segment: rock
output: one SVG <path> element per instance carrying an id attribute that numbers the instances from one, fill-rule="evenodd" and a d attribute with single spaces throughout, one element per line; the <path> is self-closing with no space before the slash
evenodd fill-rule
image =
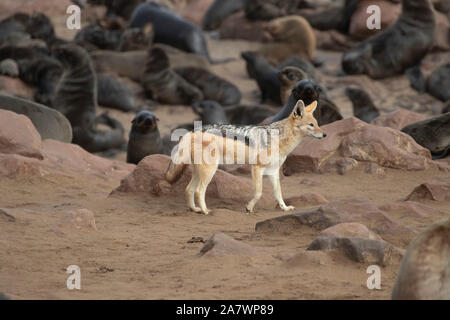
<path id="1" fill-rule="evenodd" d="M 384 176 L 386 172 L 384 171 L 386 170 L 377 164 L 375 163 L 368 163 L 365 168 L 365 170 L 364 172 L 368 174 L 376 174 L 382 176 Z"/>
<path id="2" fill-rule="evenodd" d="M 19 155 L 11 154 L 0 154 L 0 177 L 6 177 L 14 179 L 20 177 L 27 178 L 37 176 L 43 176 L 45 171 L 42 168 L 42 164 L 40 160 L 33 158 L 24 157 Z"/>
<path id="3" fill-rule="evenodd" d="M 190 21 L 199 26 L 201 26 L 203 18 L 206 12 L 215 0 L 189 0 L 191 1 L 187 1 L 186 5 L 181 9 L 180 14 L 185 19 Z"/>
<path id="4" fill-rule="evenodd" d="M 385 127 L 389 127 L 394 129 L 399 130 L 410 124 L 424 120 L 426 117 L 422 114 L 404 109 L 400 109 L 380 116 L 373 120 L 372 124 L 379 126 Z"/>
<path id="5" fill-rule="evenodd" d="M 47 170 L 58 170 L 61 172 L 66 172 L 75 173 L 78 175 L 94 176 L 104 178 L 122 178 L 130 173 L 135 167 L 135 165 L 124 163 L 120 161 L 114 161 L 94 155 L 86 151 L 77 145 L 65 143 L 50 139 L 42 141 L 42 152 L 45 158 L 44 167 Z"/>
<path id="6" fill-rule="evenodd" d="M 357 238 L 377 240 L 382 240 L 382 238 L 375 233 L 369 230 L 365 225 L 358 223 L 341 223 L 321 231 L 320 236 L 337 237 Z"/>
<path id="7" fill-rule="evenodd" d="M 42 139 L 53 139 L 69 143 L 72 141 L 72 129 L 70 123 L 67 118 L 55 109 L 51 109 L 43 105 L 24 99 L 8 95 L 0 94 L 0 109 L 8 110 L 20 114 L 27 116 L 31 121 L 39 133 Z"/>
<path id="8" fill-rule="evenodd" d="M 450 300 L 450 218 L 435 224 L 419 235 L 412 241 L 408 247 L 400 266 L 392 293 L 392 299 L 397 300 L 409 300 L 414 299 L 423 300 L 427 299 L 438 300 Z"/>
<path id="9" fill-rule="evenodd" d="M 414 235 L 414 232 L 407 228 L 400 225 L 379 209 L 369 200 L 358 197 L 351 197 L 327 203 L 321 206 L 304 211 L 286 215 L 258 222 L 255 227 L 255 232 L 263 232 L 279 234 L 288 234 L 298 232 L 303 226 L 308 226 L 320 231 L 341 223 L 348 223 L 353 222 L 362 224 L 379 235 L 384 239 L 398 245 L 407 245 Z"/>
<path id="10" fill-rule="evenodd" d="M 432 50 L 439 51 L 450 51 L 450 22 L 446 15 L 439 12 L 435 11 L 435 18 L 436 24 L 434 36 L 434 40 Z"/>
<path id="11" fill-rule="evenodd" d="M 16 114 L 16 113 L 4 110 L 0 110 L 0 153 L 7 154 L 15 154 L 39 159 L 43 159 L 43 156 L 40 150 L 41 146 L 41 137 L 33 125 L 29 118 L 25 116 Z"/>
<path id="12" fill-rule="evenodd" d="M 439 178 L 422 184 L 418 186 L 407 196 L 406 200 L 418 201 L 423 200 L 445 201 L 450 199 L 450 177 L 446 177 L 444 178 Z"/>
<path id="13" fill-rule="evenodd" d="M 417 218 L 434 218 L 442 214 L 440 211 L 426 205 L 417 202 L 411 201 L 402 201 L 400 202 L 396 202 L 384 205 L 379 207 L 379 209 L 387 213 L 391 216 L 398 216 L 400 219 L 406 217 L 406 218 L 410 217 Z"/>
<path id="14" fill-rule="evenodd" d="M 156 196 L 160 196 L 169 194 L 184 195 L 185 189 L 191 178 L 191 171 L 190 167 L 185 168 L 182 176 L 177 182 L 171 185 L 166 181 L 165 175 L 170 161 L 170 157 L 163 155 L 150 155 L 142 160 L 130 175 L 123 179 L 119 187 L 113 191 L 113 194 L 122 193 L 139 193 L 150 194 Z M 250 179 L 230 174 L 218 169 L 207 189 L 206 196 L 209 197 L 238 203 L 243 206 L 253 197 L 253 185 Z M 261 206 L 274 205 L 275 203 L 271 192 L 265 192 L 257 206 Z M 269 184 L 265 184 L 270 188 Z"/>
<path id="15" fill-rule="evenodd" d="M 384 30 L 394 23 L 400 15 L 401 11 L 401 5 L 390 2 L 392 1 L 380 0 L 363 0 L 358 3 L 357 7 L 352 16 L 350 20 L 349 31 L 349 35 L 356 39 L 360 40 L 365 39 L 379 32 Z M 372 13 L 367 13 L 367 8 L 371 5 L 377 5 L 380 9 L 380 19 L 381 29 L 369 29 L 367 25 L 368 18 L 374 14 Z"/>
<path id="16" fill-rule="evenodd" d="M 94 215 L 90 210 L 86 209 L 79 209 L 73 211 L 67 212 L 60 220 L 57 224 L 57 228 L 71 227 L 80 230 L 97 230 Z"/>
<path id="17" fill-rule="evenodd" d="M 32 100 L 34 99 L 34 93 L 35 89 L 31 87 L 26 84 L 21 80 L 17 78 L 13 78 L 1 75 L 0 76 L 0 93 L 7 93 L 16 95 Z"/>
<path id="18" fill-rule="evenodd" d="M 15 222 L 16 220 L 16 218 L 4 210 L 0 208 L 0 218 L 5 220 L 9 222 Z"/>
<path id="19" fill-rule="evenodd" d="M 239 39 L 257 42 L 266 42 L 268 39 L 265 32 L 263 28 L 265 22 L 259 21 L 249 21 L 246 17 L 244 11 L 240 11 L 231 15 L 224 20 L 221 25 L 219 29 L 219 34 L 221 39 Z"/>
<path id="20" fill-rule="evenodd" d="M 337 171 L 344 172 L 357 164 L 352 160 L 372 162 L 384 167 L 412 170 L 425 170 L 431 165 L 431 155 L 429 151 L 419 145 L 409 136 L 395 129 L 367 124 L 357 118 L 352 117 L 343 120 L 337 121 L 322 127 L 327 134 L 327 138 L 319 140 L 306 136 L 294 151 L 288 156 L 283 168 L 286 175 L 302 172 L 324 172 Z M 344 158 L 351 158 L 351 162 Z"/>
<path id="21" fill-rule="evenodd" d="M 229 236 L 221 232 L 216 232 L 205 244 L 200 251 L 200 256 L 211 257 L 218 257 L 228 255 L 240 255 L 249 256 L 255 254 L 255 249 L 249 245 L 243 242 L 236 240 Z"/>
<path id="22" fill-rule="evenodd" d="M 367 239 L 340 237 L 321 237 L 316 238 L 308 247 L 307 250 L 338 250 L 351 260 L 360 263 L 380 265 L 384 267 L 393 263 L 400 261 L 402 257 L 402 253 L 397 249 L 395 247 L 384 241 Z"/>
<path id="23" fill-rule="evenodd" d="M 315 193 L 305 193 L 298 196 L 290 197 L 291 198 L 286 198 L 285 201 L 287 205 L 294 205 L 294 206 L 298 205 L 302 206 L 307 204 L 308 205 L 316 205 L 328 203 L 328 200 L 323 197 L 322 195 Z"/>
<path id="24" fill-rule="evenodd" d="M 300 267 L 323 266 L 332 264 L 333 262 L 332 258 L 328 254 L 327 252 L 319 251 L 314 251 L 302 250 L 291 257 L 284 261 L 284 265 L 287 267 Z"/>

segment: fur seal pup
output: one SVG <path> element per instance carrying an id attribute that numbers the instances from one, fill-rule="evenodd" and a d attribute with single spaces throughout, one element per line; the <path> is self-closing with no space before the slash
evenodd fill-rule
<path id="1" fill-rule="evenodd" d="M 230 124 L 237 125 L 256 125 L 260 124 L 269 117 L 273 117 L 275 113 L 271 108 L 263 106 L 255 106 L 237 105 L 239 106 L 234 106 L 224 109 Z"/>
<path id="2" fill-rule="evenodd" d="M 0 109 L 8 110 L 18 114 L 22 114 L 28 117 L 36 128 L 42 139 L 52 139 L 68 143 L 72 142 L 72 128 L 70 123 L 66 117 L 59 112 L 55 110 L 29 100 L 6 94 L 0 94 Z"/>
<path id="3" fill-rule="evenodd" d="M 147 95 L 160 103 L 173 104 L 191 104 L 203 100 L 203 93 L 196 87 L 187 82 L 170 67 L 169 59 L 166 53 L 161 48 L 154 48 L 150 50 L 148 60 L 142 78 L 141 83 Z"/>
<path id="4" fill-rule="evenodd" d="M 246 3 L 250 0 L 215 0 L 213 4 L 209 7 L 205 14 L 203 18 L 202 25 L 203 30 L 213 30 L 218 28 L 227 17 L 245 7 Z"/>
<path id="5" fill-rule="evenodd" d="M 258 20 L 269 20 L 277 18 L 295 14 L 301 9 L 312 7 L 307 1 L 303 0 L 252 0 L 247 2 L 245 7 L 245 11 L 247 19 L 251 21 Z"/>
<path id="6" fill-rule="evenodd" d="M 396 281 L 393 288 L 391 296 L 393 300 L 450 300 L 450 218 L 443 221 L 437 222 L 415 237 L 408 247 L 399 268 Z"/>
<path id="7" fill-rule="evenodd" d="M 122 32 L 119 30 L 110 30 L 103 28 L 100 24 L 94 23 L 96 24 L 90 24 L 81 29 L 75 36 L 74 41 L 79 45 L 90 51 L 96 48 L 106 50 L 115 50 L 119 46 L 121 34 Z M 89 44 L 86 46 L 83 44 L 87 42 Z"/>
<path id="8" fill-rule="evenodd" d="M 148 23 L 153 25 L 155 37 L 155 42 L 167 44 L 185 51 L 197 54 L 202 56 L 212 63 L 225 63 L 234 59 L 229 59 L 217 60 L 211 58 L 209 53 L 204 35 L 201 29 L 192 23 L 174 14 L 170 11 L 157 3 L 153 2 L 147 2 L 139 5 L 133 13 L 130 24 L 131 28 L 142 27 Z"/>
<path id="9" fill-rule="evenodd" d="M 284 68 L 278 72 L 278 78 L 281 84 L 280 93 L 281 103 L 284 105 L 287 101 L 290 95 L 292 90 L 297 82 L 308 78 L 308 75 L 302 70 L 296 67 L 289 66 Z"/>
<path id="10" fill-rule="evenodd" d="M 262 54 L 258 52 L 250 51 L 246 51 L 241 54 L 242 58 L 246 61 L 247 69 L 249 76 L 255 79 L 261 92 L 261 103 L 269 102 L 279 105 L 281 104 L 280 93 L 281 85 L 277 75 L 278 71 L 276 68 L 270 65 Z"/>
<path id="11" fill-rule="evenodd" d="M 435 69 L 431 74 L 427 80 L 427 91 L 433 96 L 440 100 L 445 102 L 450 99 L 450 63 L 442 65 Z"/>
<path id="12" fill-rule="evenodd" d="M 267 59 L 272 59 L 279 63 L 293 55 L 298 55 L 306 58 L 312 61 L 315 55 L 316 49 L 316 39 L 312 28 L 306 19 L 300 16 L 287 16 L 275 19 L 267 23 L 265 29 L 273 40 L 274 41 L 263 45 L 260 51 Z"/>
<path id="13" fill-rule="evenodd" d="M 72 126 L 73 134 L 73 143 L 77 144 L 90 152 L 99 152 L 111 149 L 120 148 L 125 142 L 123 137 L 124 129 L 118 121 L 111 118 L 107 115 L 102 115 L 100 119 L 96 119 L 97 101 L 97 86 L 96 75 L 93 69 L 91 61 L 87 52 L 82 48 L 73 44 L 67 44 L 55 48 L 54 53 L 55 57 L 62 63 L 64 70 L 63 74 L 57 85 L 52 105 L 54 109 L 59 111 L 68 118 Z M 97 124 L 98 120 L 112 128 L 108 131 L 102 131 L 97 129 Z"/>
<path id="14" fill-rule="evenodd" d="M 147 50 L 153 42 L 154 37 L 153 24 L 147 24 L 141 28 L 133 28 L 127 29 L 123 32 L 121 36 L 119 45 L 117 50 L 122 51 Z"/>
<path id="15" fill-rule="evenodd" d="M 450 113 L 445 113 L 422 121 L 411 124 L 403 128 L 401 131 L 411 136 L 417 143 L 431 151 L 433 159 L 439 159 L 444 158 L 449 155 L 450 151 Z"/>
<path id="16" fill-rule="evenodd" d="M 154 154 L 162 154 L 164 150 L 157 123 L 159 120 L 152 112 L 144 110 L 137 113 L 133 120 L 128 142 L 127 153 L 127 163 L 137 164 L 146 156 Z"/>
<path id="17" fill-rule="evenodd" d="M 342 62 L 342 67 L 347 74 L 365 74 L 375 79 L 383 78 L 402 73 L 408 68 L 418 65 L 422 59 L 430 49 L 433 43 L 435 24 L 434 12 L 431 4 L 429 0 L 402 0 L 402 12 L 399 18 L 395 24 L 387 29 L 367 39 L 345 53 Z"/>
<path id="18" fill-rule="evenodd" d="M 294 67 L 298 68 L 307 74 L 307 77 L 317 82 L 319 80 L 316 74 L 316 70 L 313 64 L 308 61 L 307 59 L 297 56 L 292 56 L 282 61 L 278 66 L 278 70 L 282 70 L 286 67 Z"/>
<path id="19" fill-rule="evenodd" d="M 268 121 L 269 124 L 283 119 L 289 116 L 298 100 L 303 100 L 305 104 L 309 104 L 317 100 L 318 102 L 318 106 L 314 112 L 314 116 L 318 122 L 319 126 L 343 119 L 336 105 L 324 95 L 320 93 L 323 91 L 315 81 L 308 79 L 297 82 L 292 90 L 287 102 L 283 106 L 282 110 Z"/>
<path id="20" fill-rule="evenodd" d="M 354 88 L 347 88 L 345 92 L 346 94 L 352 102 L 353 108 L 353 113 L 355 117 L 365 122 L 369 123 L 380 115 L 379 111 L 374 104 L 368 93 L 363 90 L 358 89 Z"/>
<path id="21" fill-rule="evenodd" d="M 218 124 L 229 124 L 229 121 L 226 115 L 224 108 L 218 102 L 209 100 L 205 100 L 197 103 L 194 103 L 192 107 L 195 113 L 199 115 L 203 125 Z"/>
<path id="22" fill-rule="evenodd" d="M 118 81 L 114 77 L 104 74 L 97 74 L 98 104 L 104 107 L 111 108 L 119 110 L 126 112 L 135 112 L 139 109 L 136 103 L 135 97 L 131 90 L 125 85 Z"/>
<path id="23" fill-rule="evenodd" d="M 191 84 L 200 89 L 204 96 L 204 100 L 213 100 L 224 106 L 239 104 L 241 97 L 241 92 L 234 84 L 206 70 L 192 67 L 187 67 L 185 68 L 176 68 L 173 70 Z"/>

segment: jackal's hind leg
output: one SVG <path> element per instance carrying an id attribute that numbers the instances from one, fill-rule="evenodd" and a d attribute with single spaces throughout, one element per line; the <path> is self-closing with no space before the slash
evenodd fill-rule
<path id="1" fill-rule="evenodd" d="M 195 203 L 194 194 L 199 182 L 198 171 L 193 165 L 192 168 L 192 177 L 186 189 L 186 193 L 185 194 L 187 203 L 190 209 L 191 210 L 198 213 L 201 212 L 201 208 L 197 207 L 196 207 Z"/>
<path id="2" fill-rule="evenodd" d="M 269 178 L 272 184 L 274 193 L 274 196 L 280 207 L 283 211 L 290 211 L 295 209 L 295 207 L 291 206 L 286 206 L 282 196 L 280 180 L 279 174 L 279 170 L 277 170 L 273 175 L 269 175 Z"/>
<path id="3" fill-rule="evenodd" d="M 197 200 L 202 212 L 206 215 L 210 213 L 210 212 L 207 208 L 206 204 L 205 199 L 206 190 L 214 175 L 218 167 L 217 163 L 212 165 L 201 165 L 197 167 L 198 171 L 199 182 L 195 193 Z"/>
<path id="4" fill-rule="evenodd" d="M 263 172 L 262 168 L 260 168 L 256 166 L 252 166 L 252 178 L 255 190 L 255 193 L 253 198 L 248 204 L 246 208 L 247 213 L 251 213 L 254 211 L 254 207 L 261 197 L 262 196 L 263 182 L 262 176 Z"/>

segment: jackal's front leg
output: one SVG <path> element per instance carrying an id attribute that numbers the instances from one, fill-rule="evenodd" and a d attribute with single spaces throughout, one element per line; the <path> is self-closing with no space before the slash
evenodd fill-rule
<path id="1" fill-rule="evenodd" d="M 252 166 L 252 178 L 255 190 L 255 193 L 253 198 L 248 204 L 246 208 L 247 213 L 252 213 L 256 204 L 261 197 L 262 195 L 263 184 L 262 183 L 262 173 L 263 173 L 262 169 L 256 166 Z"/>
<path id="2" fill-rule="evenodd" d="M 274 195 L 274 196 L 280 207 L 283 211 L 290 211 L 295 209 L 295 207 L 291 206 L 286 206 L 282 196 L 280 180 L 279 174 L 279 170 L 276 170 L 276 174 L 275 172 L 274 174 L 269 176 L 271 182 L 273 187 Z"/>

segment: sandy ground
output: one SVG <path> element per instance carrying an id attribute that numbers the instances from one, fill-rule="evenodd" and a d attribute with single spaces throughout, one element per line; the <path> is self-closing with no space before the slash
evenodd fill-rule
<path id="1" fill-rule="evenodd" d="M 39 178 L 13 180 L 5 178 L 0 179 L 0 207 L 15 217 L 15 223 L 0 217 L 0 291 L 15 299 L 389 299 L 399 264 L 390 265 L 382 269 L 381 290 L 369 290 L 366 286 L 368 265 L 355 263 L 338 254 L 333 254 L 321 264 L 305 263 L 294 266 L 286 264 L 285 259 L 305 249 L 318 234 L 316 230 L 306 227 L 296 234 L 279 235 L 255 233 L 255 224 L 260 221 L 281 215 L 278 209 L 260 209 L 254 214 L 244 215 L 244 203 L 231 206 L 206 198 L 213 212 L 209 217 L 187 211 L 182 194 L 179 198 L 162 198 L 135 196 L 109 197 L 110 192 L 120 184 L 120 178 L 109 180 L 50 174 Z M 321 194 L 330 201 L 354 195 L 365 197 L 380 205 L 404 199 L 417 185 L 444 174 L 434 170 L 411 172 L 386 168 L 386 178 L 364 173 L 362 166 L 343 176 L 336 174 L 302 174 L 283 178 L 282 187 L 285 198 L 308 192 Z M 261 248 L 261 253 L 254 256 L 232 256 L 209 258 L 198 256 L 203 243 L 187 243 L 193 237 L 201 237 L 206 240 L 219 230 L 254 247 Z M 214 71 L 237 84 L 243 93 L 243 103 L 256 103 L 255 82 L 247 77 L 242 58 L 234 62 L 213 66 Z M 167 134 L 178 124 L 191 121 L 196 117 L 187 106 L 158 106 L 154 111 L 160 119 L 160 127 L 163 134 Z M 65 212 L 86 207 L 93 212 L 98 230 L 59 229 L 55 227 Z M 255 49 L 259 45 L 241 41 L 210 41 L 212 55 L 217 58 L 233 56 L 238 57 L 241 50 Z M 410 220 L 392 216 L 394 220 L 420 232 L 429 224 L 445 216 L 450 217 L 450 202 L 430 202 L 423 203 L 444 212 L 429 219 Z M 82 290 L 68 290 L 66 286 L 66 267 L 77 264 L 81 268 Z M 128 132 L 133 115 L 112 110 L 111 114 L 122 122 Z M 340 108 L 345 117 L 351 115 L 351 105 L 342 97 Z M 299 183 L 306 178 L 314 180 L 320 185 L 313 187 Z M 339 60 L 339 55 L 333 54 L 327 62 L 333 68 Z M 115 158 L 125 160 L 125 154 L 121 153 Z M 296 206 L 301 211 L 309 206 Z"/>

